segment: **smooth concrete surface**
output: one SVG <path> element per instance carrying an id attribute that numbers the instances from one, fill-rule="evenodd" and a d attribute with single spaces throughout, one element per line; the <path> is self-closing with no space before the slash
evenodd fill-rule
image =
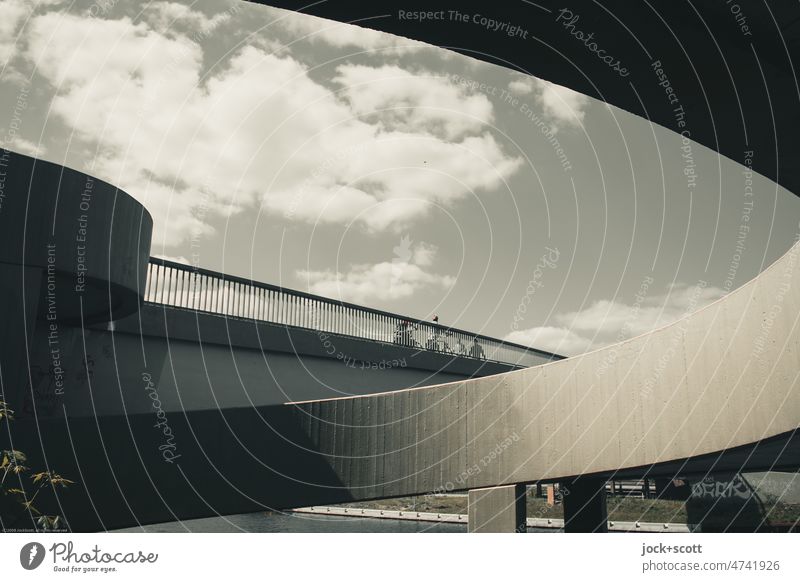
<path id="1" fill-rule="evenodd" d="M 800 135 L 794 129 L 800 125 L 796 65 L 800 60 L 800 6 L 795 2 L 752 2 L 735 4 L 720 1 L 681 3 L 668 0 L 641 2 L 599 2 L 592 0 L 538 0 L 534 2 L 507 2 L 497 7 L 458 6 L 441 0 L 385 0 L 378 4 L 348 1 L 299 3 L 289 0 L 254 0 L 264 4 L 395 34 L 402 38 L 413 39 L 561 85 L 606 102 L 676 132 L 684 131 L 692 140 L 743 164 L 752 151 L 753 170 L 774 180 L 796 194 L 800 192 Z M 400 15 L 440 12 L 444 18 L 420 20 Z M 555 154 L 537 160 L 541 163 L 560 166 L 565 162 Z M 488 18 L 507 28 L 499 31 L 479 19 Z M 471 79 L 467 73 L 461 81 L 478 84 L 486 79 Z M 737 17 L 744 16 L 743 29 Z M 540 131 L 532 123 L 530 131 Z"/>
<path id="2" fill-rule="evenodd" d="M 695 472 L 724 471 L 733 464 L 740 470 L 766 470 L 798 465 L 798 448 L 793 434 L 800 424 L 799 346 L 800 278 L 797 267 L 798 245 L 752 281 L 722 299 L 666 327 L 602 350 L 533 368 L 454 384 L 368 396 L 296 404 L 294 413 L 301 428 L 348 490 L 365 499 L 415 494 L 459 484 L 462 489 L 544 480 L 562 480 L 580 475 L 672 476 L 684 469 Z M 614 365 L 604 374 L 597 373 L 611 360 Z"/>
<path id="3" fill-rule="evenodd" d="M 40 269 L 53 280 L 52 294 L 42 293 L 38 298 L 45 306 L 54 308 L 59 323 L 103 321 L 121 318 L 134 312 L 143 297 L 152 228 L 152 218 L 143 206 L 122 190 L 82 172 L 6 150 L 0 150 L 2 159 L 3 193 L 0 222 L 3 243 L 0 247 L 0 263 Z M 22 284 L 20 279 L 10 279 L 12 283 Z"/>
<path id="4" fill-rule="evenodd" d="M 473 533 L 525 533 L 527 528 L 526 515 L 526 487 L 522 485 L 510 485 L 505 486 L 470 490 L 468 496 L 468 532 Z"/>
<path id="5" fill-rule="evenodd" d="M 20 350 L 6 353 L 13 370 L 26 370 L 16 364 L 28 354 L 30 379 L 22 374 L 15 385 L 29 388 L 8 394 L 8 399 L 21 418 L 34 412 L 35 401 L 39 418 L 67 414 L 70 418 L 146 414 L 152 412 L 155 398 L 159 409 L 165 413 L 276 405 L 290 401 L 355 395 L 455 381 L 509 371 L 515 366 L 458 357 L 343 336 L 326 335 L 325 342 L 317 331 L 144 304 L 139 312 L 110 326 L 104 323 L 84 328 L 59 325 L 57 350 L 64 377 L 60 387 L 51 371 L 53 359 L 48 320 L 29 317 L 28 350 L 22 342 L 8 341 Z"/>
<path id="6" fill-rule="evenodd" d="M 608 531 L 608 521 L 606 499 L 606 480 L 601 478 L 579 477 L 571 480 L 562 481 L 560 489 L 564 514 L 564 529 L 566 533 L 604 533 Z"/>
<path id="7" fill-rule="evenodd" d="M 46 294 L 46 282 L 42 280 L 43 269 L 36 267 L 27 267 L 0 262 L 0 295 L 7 306 L 2 311 L 3 317 L 0 329 L 0 399 L 17 413 L 17 406 L 24 397 L 25 388 L 29 383 L 30 359 L 29 361 L 30 348 L 33 343 L 34 332 L 39 315 L 40 301 L 29 299 L 39 297 L 43 290 Z"/>

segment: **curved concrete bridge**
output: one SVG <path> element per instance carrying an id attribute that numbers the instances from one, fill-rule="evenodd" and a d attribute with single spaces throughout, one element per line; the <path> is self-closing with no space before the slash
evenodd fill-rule
<path id="1" fill-rule="evenodd" d="M 719 301 L 669 326 L 608 348 L 529 369 L 454 384 L 368 396 L 286 405 L 305 437 L 303 445 L 324 459 L 331 472 L 330 488 L 338 481 L 350 497 L 367 499 L 545 481 L 565 481 L 572 494 L 565 497 L 565 509 L 576 513 L 574 528 L 603 529 L 601 491 L 607 478 L 620 478 L 756 470 L 796 469 L 800 464 L 800 380 L 800 271 L 797 264 L 800 245 L 795 245 L 785 256 L 752 281 Z M 504 506 L 513 511 L 512 494 Z"/>
<path id="2" fill-rule="evenodd" d="M 125 194 L 97 181 L 96 200 L 113 197 L 117 204 L 95 205 L 94 225 L 113 223 L 93 240 L 111 238 L 86 259 L 95 288 L 111 299 L 92 304 L 90 320 L 115 323 L 73 322 L 73 305 L 85 310 L 73 260 L 48 263 L 48 244 L 67 251 L 75 245 L 75 216 L 57 220 L 56 237 L 31 238 L 8 211 L 0 216 L 7 233 L 16 228 L 31 256 L 6 256 L 3 350 L 0 354 L 4 397 L 18 413 L 11 426 L 11 445 L 28 453 L 31 464 L 51 468 L 78 481 L 42 507 L 64 516 L 73 530 L 97 530 L 194 517 L 448 491 L 471 491 L 472 528 L 515 529 L 521 517 L 521 483 L 560 481 L 566 485 L 565 510 L 569 529 L 601 531 L 605 526 L 602 484 L 610 478 L 798 468 L 800 460 L 796 431 L 800 424 L 799 349 L 800 278 L 797 245 L 758 277 L 721 300 L 669 326 L 605 349 L 563 360 L 497 343 L 519 355 L 555 361 L 514 371 L 515 364 L 465 358 L 379 341 L 395 324 L 366 311 L 357 327 L 363 338 L 338 332 L 337 341 L 372 360 L 407 351 L 417 377 L 403 376 L 400 381 L 420 384 L 490 374 L 479 378 L 370 395 L 369 383 L 386 381 L 386 377 L 350 373 L 361 395 L 290 403 L 271 388 L 282 358 L 324 361 L 319 331 L 280 318 L 307 314 L 286 295 L 277 321 L 268 321 L 271 287 L 228 288 L 225 277 L 155 261 L 156 268 L 172 268 L 169 278 L 149 273 L 151 282 L 182 276 L 182 285 L 166 284 L 172 295 L 134 307 L 115 298 L 137 293 L 152 299 L 158 287 L 145 289 L 149 216 Z M 28 200 L 60 199 L 63 209 L 80 202 L 83 190 L 71 188 L 87 179 L 70 170 L 17 155 L 11 183 L 22 225 L 41 219 L 21 213 Z M 331 334 L 355 316 L 333 317 L 343 305 L 334 305 L 324 318 Z M 121 269 L 108 250 L 125 249 L 133 268 Z M 41 183 L 41 189 L 25 191 L 29 183 L 64 174 L 72 179 Z M 196 301 L 228 304 L 217 315 Z M 69 316 L 62 320 L 57 310 L 65 302 Z M 289 380 L 300 368 L 287 368 Z M 249 295 L 247 302 L 226 303 Z"/>

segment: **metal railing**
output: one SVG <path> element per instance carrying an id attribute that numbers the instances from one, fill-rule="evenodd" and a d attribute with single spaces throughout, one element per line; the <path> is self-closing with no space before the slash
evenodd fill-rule
<path id="1" fill-rule="evenodd" d="M 145 302 L 231 317 L 309 329 L 321 332 L 365 339 L 458 356 L 505 363 L 525 367 L 541 363 L 543 359 L 561 359 L 561 356 L 490 337 L 411 318 L 396 314 L 191 266 L 163 259 L 151 258 L 148 267 Z"/>

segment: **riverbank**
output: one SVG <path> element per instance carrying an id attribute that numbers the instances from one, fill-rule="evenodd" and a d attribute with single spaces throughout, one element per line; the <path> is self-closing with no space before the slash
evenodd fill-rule
<path id="1" fill-rule="evenodd" d="M 685 502 L 679 501 L 625 497 L 609 497 L 607 501 L 609 521 L 617 521 L 688 524 Z M 336 506 L 342 508 L 360 508 L 409 512 L 420 512 L 446 514 L 467 514 L 467 496 L 454 494 L 410 497 L 344 504 Z M 531 518 L 563 520 L 563 509 L 561 504 L 548 505 L 545 499 L 528 496 L 527 503 L 527 516 Z"/>
<path id="2" fill-rule="evenodd" d="M 621 531 L 642 531 L 636 524 L 658 525 L 663 531 L 693 531 L 698 528 L 693 524 L 703 521 L 705 531 L 724 531 L 731 514 L 747 524 L 741 525 L 744 531 L 772 531 L 777 532 L 796 531 L 800 520 L 800 504 L 785 503 L 770 499 L 759 500 L 753 499 L 747 504 L 728 507 L 729 501 L 721 500 L 709 505 L 677 500 L 649 499 L 632 496 L 610 496 L 606 499 L 609 523 L 619 524 L 609 529 Z M 467 495 L 457 494 L 443 494 L 349 503 L 335 506 L 339 508 L 449 515 L 467 515 Z M 557 527 L 551 524 L 563 524 L 563 508 L 560 503 L 548 504 L 546 500 L 529 494 L 526 501 L 529 526 L 538 528 Z M 336 511 L 335 515 L 348 515 L 348 513 Z M 631 528 L 622 524 L 634 524 Z"/>
<path id="3" fill-rule="evenodd" d="M 293 510 L 295 513 L 364 519 L 379 519 L 399 521 L 410 521 L 434 523 L 459 524 L 468 525 L 468 514 L 437 513 L 376 509 L 372 509 L 360 507 L 313 506 Z M 668 523 L 653 523 L 622 521 L 611 521 L 609 523 L 609 532 L 664 533 L 690 533 L 694 529 L 686 524 Z M 526 526 L 529 531 L 563 531 L 564 523 L 563 519 L 555 518 L 527 518 Z"/>

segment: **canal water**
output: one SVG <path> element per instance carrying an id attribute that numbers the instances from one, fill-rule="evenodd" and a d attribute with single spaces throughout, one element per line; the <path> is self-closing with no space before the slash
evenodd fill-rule
<path id="1" fill-rule="evenodd" d="M 292 513 L 259 513 L 246 514 L 181 521 L 117 530 L 123 532 L 172 533 L 188 532 L 209 533 L 242 532 L 330 533 L 467 533 L 466 524 L 420 522 L 405 520 L 345 517 Z M 554 532 L 558 530 L 528 528 L 528 532 L 539 531 Z"/>

